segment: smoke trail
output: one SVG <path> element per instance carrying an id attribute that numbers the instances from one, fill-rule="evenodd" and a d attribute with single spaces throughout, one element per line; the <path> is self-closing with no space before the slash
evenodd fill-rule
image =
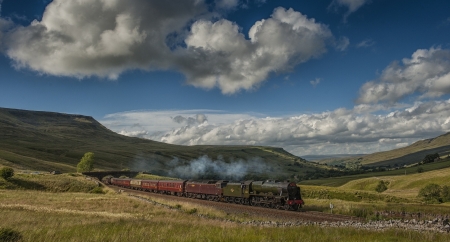
<path id="1" fill-rule="evenodd" d="M 169 172 L 170 177 L 171 176 L 188 179 L 217 179 L 240 180 L 250 173 L 262 173 L 267 171 L 268 167 L 261 158 L 257 157 L 245 161 L 241 159 L 237 160 L 232 160 L 229 162 L 224 161 L 223 157 L 219 156 L 216 160 L 211 160 L 208 156 L 204 155 L 195 160 L 192 161 L 187 164 L 182 164 L 177 157 L 172 160 L 167 164 L 172 168 Z"/>

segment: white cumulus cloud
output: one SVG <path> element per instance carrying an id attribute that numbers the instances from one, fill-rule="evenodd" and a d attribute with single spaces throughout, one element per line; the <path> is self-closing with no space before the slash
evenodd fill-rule
<path id="1" fill-rule="evenodd" d="M 314 19 L 309 19 L 304 15 L 291 9 L 276 8 L 270 18 L 257 21 L 251 28 L 248 34 L 250 39 L 248 41 L 243 34 L 239 32 L 239 28 L 236 24 L 224 19 L 214 22 L 202 20 L 194 23 L 188 36 L 185 41 L 187 48 L 179 52 L 182 56 L 179 63 L 183 71 L 188 76 L 188 82 L 195 86 L 209 88 L 217 86 L 225 93 L 234 93 L 242 89 L 249 90 L 259 86 L 268 76 L 272 72 L 286 71 L 298 64 L 319 56 L 326 51 L 326 42 L 333 37 L 330 31 L 325 25 L 316 23 Z"/>
<path id="2" fill-rule="evenodd" d="M 95 76 L 103 78 L 117 79 L 124 71 L 138 69 L 150 71 L 171 69 L 182 72 L 186 76 L 188 84 L 207 89 L 217 87 L 227 94 L 256 88 L 273 72 L 288 71 L 296 65 L 305 62 L 326 52 L 326 45 L 335 41 L 328 27 L 292 9 L 276 8 L 270 17 L 256 22 L 246 37 L 237 24 L 222 18 L 220 14 L 211 11 L 209 4 L 202 0 L 191 0 L 162 2 L 155 0 L 131 0 L 127 1 L 109 0 L 74 1 L 54 0 L 47 6 L 41 21 L 35 20 L 28 26 L 16 26 L 14 29 L 2 32 L 6 55 L 13 60 L 17 68 L 28 68 L 43 74 L 81 78 Z M 217 0 L 216 5 L 226 8 L 234 8 L 240 3 L 236 0 Z M 341 49 L 345 47 L 346 39 L 342 39 Z"/>
<path id="3" fill-rule="evenodd" d="M 128 131 L 126 132 L 138 131 L 137 136 L 173 144 L 188 145 L 264 145 L 281 147 L 299 156 L 313 154 L 353 154 L 370 153 L 402 147 L 418 140 L 437 136 L 450 131 L 450 100 L 443 101 L 418 102 L 411 106 L 398 106 L 388 109 L 379 105 L 367 107 L 365 104 L 356 106 L 352 109 L 338 109 L 326 112 L 278 117 L 266 117 L 262 115 L 240 114 L 232 114 L 205 110 L 154 112 L 150 111 L 115 114 L 109 115 L 101 122 L 116 132 Z M 175 122 L 172 117 L 182 116 L 186 120 L 190 118 L 197 120 L 197 114 L 204 114 L 206 119 L 193 122 Z M 141 125 L 138 129 L 133 129 L 137 122 Z M 139 136 L 146 131 L 147 135 Z"/>
<path id="4" fill-rule="evenodd" d="M 435 98 L 450 93 L 450 49 L 432 48 L 428 49 L 420 49 L 414 52 L 410 58 L 405 58 L 400 62 L 394 62 L 384 69 L 379 79 L 368 82 L 361 87 L 359 97 L 357 102 L 362 103 L 367 103 L 386 102 L 393 103 L 409 95 L 417 93 L 422 94 L 422 98 L 431 97 Z"/>

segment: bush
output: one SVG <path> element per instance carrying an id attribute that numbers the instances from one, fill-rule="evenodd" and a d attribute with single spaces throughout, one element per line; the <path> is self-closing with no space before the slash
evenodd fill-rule
<path id="1" fill-rule="evenodd" d="M 450 202 L 450 187 L 445 185 L 446 186 L 441 187 L 441 197 L 443 202 Z"/>
<path id="2" fill-rule="evenodd" d="M 93 188 L 91 191 L 90 189 L 90 193 L 101 194 L 105 194 L 105 193 L 101 187 L 97 187 Z"/>
<path id="3" fill-rule="evenodd" d="M 6 180 L 13 176 L 14 176 L 14 169 L 9 167 L 4 167 L 0 169 L 0 176 L 4 179 Z"/>
<path id="4" fill-rule="evenodd" d="M 417 168 L 417 173 L 421 173 L 424 172 L 424 168 L 420 166 Z"/>
<path id="5" fill-rule="evenodd" d="M 0 228 L 0 241 L 11 242 L 19 241 L 22 240 L 22 236 L 19 232 L 9 228 Z"/>
<path id="6" fill-rule="evenodd" d="M 430 203 L 440 203 L 442 202 L 441 191 L 442 190 L 440 186 L 437 184 L 431 183 L 433 184 L 429 184 L 420 190 L 418 196 L 422 198 L 425 202 Z"/>
<path id="7" fill-rule="evenodd" d="M 185 213 L 191 214 L 193 214 L 197 213 L 198 210 L 195 208 L 193 208 L 189 210 Z"/>
<path id="8" fill-rule="evenodd" d="M 380 193 L 386 191 L 388 189 L 387 186 L 389 183 L 390 182 L 386 182 L 382 180 L 380 181 L 379 182 L 376 188 L 375 189 L 376 191 Z"/>

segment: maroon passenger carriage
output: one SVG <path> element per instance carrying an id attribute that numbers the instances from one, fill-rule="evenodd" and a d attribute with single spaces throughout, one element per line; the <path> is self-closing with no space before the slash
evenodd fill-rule
<path id="1" fill-rule="evenodd" d="M 223 192 L 223 187 L 226 186 L 226 185 L 228 181 L 219 180 L 219 181 L 214 180 L 210 180 L 208 181 L 187 181 L 185 187 L 185 192 L 187 197 L 194 198 L 198 198 L 205 199 L 213 201 L 218 201 L 222 198 Z"/>
<path id="2" fill-rule="evenodd" d="M 155 194 L 158 190 L 158 180 L 142 180 L 141 183 L 141 188 L 145 191 L 154 192 Z"/>
<path id="3" fill-rule="evenodd" d="M 185 187 L 186 181 L 184 180 L 159 180 L 158 183 L 158 189 L 157 189 L 159 193 L 166 194 L 181 196 L 185 193 Z"/>
<path id="4" fill-rule="evenodd" d="M 130 187 L 130 182 L 134 179 L 126 178 L 111 178 L 110 183 L 113 185 L 121 187 L 128 188 Z"/>

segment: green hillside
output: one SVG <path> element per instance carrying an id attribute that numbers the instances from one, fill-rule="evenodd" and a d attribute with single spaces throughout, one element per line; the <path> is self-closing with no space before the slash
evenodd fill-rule
<path id="1" fill-rule="evenodd" d="M 323 186 L 338 187 L 353 181 L 368 178 L 376 177 L 381 179 L 388 176 L 400 176 L 418 173 L 418 169 L 422 169 L 422 172 L 427 172 L 423 174 L 433 174 L 428 172 L 441 170 L 450 168 L 450 157 L 445 157 L 439 161 L 418 166 L 413 166 L 383 171 L 364 172 L 359 174 L 325 178 L 306 180 L 300 182 L 300 184 L 306 185 Z"/>
<path id="2" fill-rule="evenodd" d="M 418 195 L 419 190 L 427 185 L 432 183 L 444 186 L 450 184 L 450 168 L 445 168 L 443 169 L 436 170 L 420 173 L 416 173 L 404 175 L 391 176 L 375 177 L 366 178 L 354 180 L 349 182 L 344 185 L 340 186 L 340 188 L 345 189 L 349 189 L 367 191 L 374 191 L 380 180 L 387 181 L 388 183 L 388 189 L 382 193 L 386 195 L 398 196 L 408 198 L 414 198 Z"/>
<path id="3" fill-rule="evenodd" d="M 205 155 L 213 160 L 220 159 L 227 163 L 239 161 L 248 162 L 252 161 L 252 166 L 247 171 L 253 175 L 264 175 L 274 178 L 301 176 L 306 173 L 321 172 L 327 167 L 308 162 L 285 151 L 281 148 L 252 146 L 182 146 L 163 143 L 145 139 L 123 136 L 109 130 L 91 117 L 79 115 L 0 108 L 0 165 L 8 165 L 17 169 L 46 171 L 57 170 L 64 172 L 75 172 L 77 164 L 85 152 L 94 152 L 96 157 L 95 166 L 96 170 L 115 170 L 128 169 L 140 171 L 148 171 L 155 174 L 166 175 L 172 168 L 175 160 L 177 166 L 188 166 L 190 162 Z M 263 171 L 257 169 L 261 167 L 269 167 Z M 172 163 L 172 167 L 167 165 Z"/>
<path id="4" fill-rule="evenodd" d="M 344 165 L 350 162 L 360 162 L 362 165 L 371 167 L 388 166 L 394 167 L 414 164 L 423 160 L 426 155 L 438 153 L 441 157 L 450 155 L 450 132 L 434 138 L 417 141 L 413 144 L 409 146 L 388 151 L 373 153 L 374 154 L 355 156 L 332 158 L 314 161 L 321 164 L 338 165 Z"/>

